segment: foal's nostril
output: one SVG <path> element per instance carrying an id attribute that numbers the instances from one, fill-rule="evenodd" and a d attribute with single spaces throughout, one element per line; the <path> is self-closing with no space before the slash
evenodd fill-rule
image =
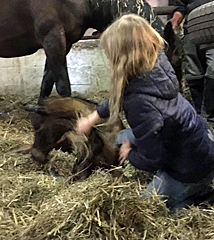
<path id="1" fill-rule="evenodd" d="M 32 156 L 35 161 L 40 163 L 43 164 L 47 163 L 49 160 L 47 155 L 43 153 L 39 150 L 35 148 L 32 148 L 31 152 Z"/>

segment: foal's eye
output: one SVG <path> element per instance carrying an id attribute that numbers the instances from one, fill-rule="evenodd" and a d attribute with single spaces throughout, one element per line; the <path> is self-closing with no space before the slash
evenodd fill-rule
<path id="1" fill-rule="evenodd" d="M 42 125 L 38 123 L 34 123 L 33 127 L 36 132 L 40 131 L 42 129 Z"/>

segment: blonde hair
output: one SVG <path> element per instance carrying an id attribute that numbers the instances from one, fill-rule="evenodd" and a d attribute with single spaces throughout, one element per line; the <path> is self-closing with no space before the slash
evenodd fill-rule
<path id="1" fill-rule="evenodd" d="M 111 64 L 112 72 L 110 81 L 111 85 L 109 106 L 110 110 L 110 122 L 115 121 L 118 116 L 120 110 L 124 87 L 127 85 L 129 79 L 134 76 L 145 73 L 153 68 L 157 59 L 159 52 L 164 46 L 164 40 L 151 26 L 145 19 L 135 14 L 129 14 L 121 17 L 113 23 L 105 30 L 101 36 L 100 43 L 101 48 L 103 48 Z"/>

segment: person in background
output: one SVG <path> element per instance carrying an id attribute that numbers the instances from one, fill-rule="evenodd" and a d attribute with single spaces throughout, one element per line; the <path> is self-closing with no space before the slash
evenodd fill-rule
<path id="1" fill-rule="evenodd" d="M 200 194 L 203 189 L 210 185 L 214 176 L 214 147 L 213 136 L 206 122 L 195 110 L 192 106 L 179 92 L 179 85 L 174 71 L 163 51 L 164 41 L 160 35 L 151 27 L 147 21 L 138 15 L 130 14 L 123 16 L 117 20 L 105 30 L 101 36 L 100 43 L 106 54 L 111 67 L 110 92 L 110 98 L 102 104 L 98 105 L 97 109 L 87 117 L 79 119 L 76 126 L 76 131 L 80 134 L 87 133 L 98 120 L 100 118 L 109 118 L 108 122 L 113 123 L 122 109 L 131 128 L 123 130 L 117 135 L 116 144 L 120 146 L 120 155 L 119 160 L 122 165 L 126 159 L 136 168 L 147 171 L 156 171 L 154 178 L 148 186 L 142 197 L 146 198 L 155 193 L 165 196 L 167 206 L 172 210 L 180 209 L 194 203 L 194 198 L 190 199 L 193 195 L 196 196 Z"/>
<path id="2" fill-rule="evenodd" d="M 188 36 L 188 32 L 185 19 L 184 25 L 184 42 L 185 70 L 186 79 L 188 84 L 195 109 L 200 115 L 202 112 L 202 107 L 204 103 L 205 116 L 207 119 L 207 121 L 214 122 L 214 49 L 202 49 L 191 41 L 190 41 Z M 175 2 L 176 8 L 173 15 L 172 21 L 172 25 L 173 29 L 180 25 L 184 18 L 187 19 L 188 14 L 194 9 L 206 3 L 211 2 L 211 0 L 176 0 Z"/>

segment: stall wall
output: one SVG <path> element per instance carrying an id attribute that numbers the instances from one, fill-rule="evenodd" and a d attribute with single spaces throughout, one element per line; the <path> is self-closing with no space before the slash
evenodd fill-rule
<path id="1" fill-rule="evenodd" d="M 147 0 L 148 3 L 153 7 L 168 6 L 168 0 L 160 0 L 162 1 L 158 0 Z M 165 22 L 167 21 L 167 16 L 163 15 L 165 16 L 160 16 L 160 17 L 164 23 Z"/>
<path id="2" fill-rule="evenodd" d="M 108 60 L 102 50 L 98 48 L 99 40 L 86 40 L 84 41 L 80 41 L 75 44 L 67 56 L 67 62 L 68 70 L 72 91 L 75 91 L 83 93 L 108 90 L 109 86 L 110 69 L 108 64 Z M 14 58 L 0 58 L 0 71 L 1 73 L 0 78 L 1 82 L 0 89 L 0 94 L 15 94 L 34 95 L 38 95 L 42 79 L 45 62 L 45 55 L 43 50 L 41 49 L 34 54 L 29 56 Z"/>

